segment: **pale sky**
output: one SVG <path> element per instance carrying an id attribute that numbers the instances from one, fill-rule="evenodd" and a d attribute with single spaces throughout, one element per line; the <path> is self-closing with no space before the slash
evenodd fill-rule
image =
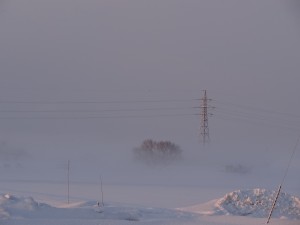
<path id="1" fill-rule="evenodd" d="M 177 0 L 118 0 L 1 0 L 0 6 L 0 141 L 17 153 L 22 150 L 33 155 L 67 159 L 67 154 L 80 159 L 83 155 L 88 159 L 109 152 L 116 154 L 123 152 L 128 153 L 145 139 L 170 140 L 181 146 L 188 158 L 204 150 L 200 140 L 200 119 L 198 106 L 205 88 L 212 100 L 209 104 L 215 107 L 209 120 L 211 151 L 221 152 L 224 156 L 241 158 L 266 151 L 270 153 L 284 155 L 294 144 L 300 132 L 300 107 L 299 103 L 300 65 L 300 28 L 299 5 L 297 1 L 279 0 L 189 0 L 185 1 Z"/>

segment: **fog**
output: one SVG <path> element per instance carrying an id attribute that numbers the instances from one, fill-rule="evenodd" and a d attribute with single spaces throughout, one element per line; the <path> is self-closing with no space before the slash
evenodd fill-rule
<path id="1" fill-rule="evenodd" d="M 100 173 L 106 183 L 182 185 L 226 185 L 234 187 L 245 186 L 276 186 L 280 181 L 300 132 L 299 82 L 300 38 L 298 1 L 265 0 L 191 1 L 166 0 L 162 1 L 130 1 L 28 0 L 0 1 L 0 140 L 10 147 L 0 151 L 1 177 L 7 180 L 45 180 L 64 183 L 67 161 L 71 161 L 71 177 L 73 182 L 97 182 Z M 183 149 L 183 160 L 167 166 L 149 166 L 134 161 L 132 150 L 148 138 L 172 141 Z M 209 110 L 213 115 L 209 117 L 210 144 L 203 146 L 200 136 L 200 103 L 205 88 L 211 101 Z M 299 150 L 294 157 L 290 173 L 289 187 L 299 189 L 299 179 L 294 178 L 300 161 Z M 266 176 L 273 180 L 265 181 Z"/>

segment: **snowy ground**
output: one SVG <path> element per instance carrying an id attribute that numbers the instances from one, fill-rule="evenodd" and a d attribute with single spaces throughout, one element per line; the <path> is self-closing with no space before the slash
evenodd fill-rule
<path id="1" fill-rule="evenodd" d="M 194 206 L 177 209 L 171 209 L 122 204 L 112 204 L 108 203 L 98 206 L 97 201 L 87 201 L 75 202 L 68 204 L 62 204 L 55 206 L 50 205 L 46 203 L 38 202 L 31 197 L 20 197 L 9 194 L 4 194 L 0 196 L 0 218 L 1 224 L 29 224 L 33 225 L 38 224 L 59 224 L 63 225 L 76 224 L 110 224 L 114 225 L 125 224 L 202 224 L 210 225 L 233 224 L 264 224 L 276 192 L 260 189 L 252 189 L 254 190 L 236 191 L 227 194 L 223 197 L 206 203 Z M 299 224 L 300 218 L 300 199 L 285 193 L 281 193 L 272 220 L 272 224 L 291 225 Z"/>
<path id="2" fill-rule="evenodd" d="M 89 164 L 77 163 L 74 159 L 71 164 L 70 187 L 70 204 L 66 204 L 67 196 L 66 170 L 51 161 L 40 164 L 36 161 L 19 166 L 1 166 L 0 171 L 0 225 L 120 225 L 133 224 L 166 225 L 170 224 L 203 225 L 250 225 L 265 224 L 268 212 L 274 198 L 274 193 L 281 179 L 284 169 L 278 161 L 271 164 L 266 164 L 264 159 L 260 158 L 243 162 L 234 163 L 230 160 L 222 162 L 210 161 L 206 158 L 200 164 L 185 163 L 172 166 L 151 168 L 142 166 L 127 162 L 123 166 L 121 160 L 114 164 L 100 164 L 101 168 L 97 170 L 98 162 L 93 166 L 89 160 Z M 299 225 L 300 217 L 299 186 L 299 163 L 293 163 L 283 186 L 283 191 L 278 201 L 278 205 L 271 220 L 271 224 L 280 225 Z M 97 205 L 101 195 L 99 181 L 100 172 L 103 179 L 104 201 L 105 205 L 100 210 Z M 294 162 L 300 162 L 297 158 Z"/>

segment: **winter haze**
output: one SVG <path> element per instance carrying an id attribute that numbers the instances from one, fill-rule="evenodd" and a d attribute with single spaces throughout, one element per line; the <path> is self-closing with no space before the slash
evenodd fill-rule
<path id="1" fill-rule="evenodd" d="M 300 82 L 300 6 L 297 0 L 253 0 L 249 1 L 231 0 L 190 0 L 186 1 L 174 0 L 85 0 L 0 0 L 0 144 L 0 193 L 13 191 L 27 195 L 36 192 L 65 196 L 67 161 L 71 161 L 72 198 L 95 199 L 100 174 L 106 187 L 107 200 L 122 202 L 141 203 L 161 207 L 181 207 L 211 200 L 236 189 L 258 187 L 276 189 L 281 181 L 300 132 L 299 86 Z M 181 147 L 183 160 L 166 166 L 150 166 L 134 161 L 133 149 L 148 139 L 172 141 Z M 203 90 L 207 90 L 211 116 L 209 117 L 210 143 L 204 147 L 200 138 L 200 107 Z M 300 184 L 299 174 L 300 154 L 298 149 L 294 156 L 285 184 L 285 191 L 299 196 Z M 136 186 L 136 199 L 129 198 L 132 184 Z M 164 200 L 158 196 L 153 193 L 163 193 Z"/>

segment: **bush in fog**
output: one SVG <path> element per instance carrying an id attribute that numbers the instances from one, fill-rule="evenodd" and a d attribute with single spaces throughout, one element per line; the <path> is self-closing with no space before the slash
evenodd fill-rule
<path id="1" fill-rule="evenodd" d="M 180 160 L 182 151 L 180 147 L 177 145 L 169 141 L 161 141 L 157 142 L 152 140 L 153 139 L 147 139 L 138 147 L 133 150 L 135 158 L 140 161 L 149 164 L 168 164 L 172 162 Z"/>
<path id="2" fill-rule="evenodd" d="M 225 168 L 225 172 L 234 173 L 242 174 L 246 174 L 250 172 L 250 168 L 247 167 L 243 165 L 239 164 L 235 165 L 226 165 Z"/>

